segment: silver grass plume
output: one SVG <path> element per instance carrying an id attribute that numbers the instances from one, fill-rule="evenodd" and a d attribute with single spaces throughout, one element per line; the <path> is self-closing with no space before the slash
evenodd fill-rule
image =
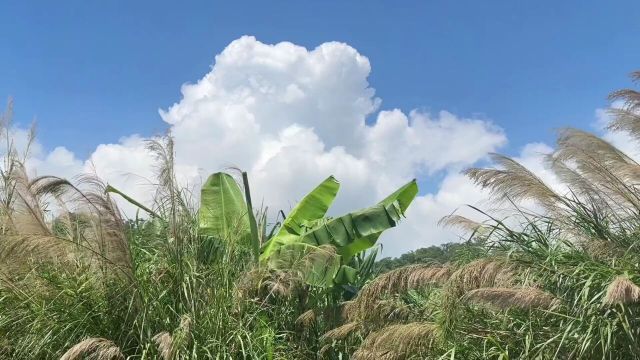
<path id="1" fill-rule="evenodd" d="M 361 324 L 358 322 L 349 322 L 327 332 L 320 337 L 320 340 L 324 342 L 330 340 L 334 341 L 338 341 L 343 340 L 353 333 L 361 328 Z"/>
<path id="2" fill-rule="evenodd" d="M 475 221 L 463 216 L 455 214 L 451 214 L 443 217 L 438 221 L 438 225 L 442 227 L 449 228 L 456 228 L 468 233 L 476 233 L 480 231 L 485 225 L 476 221 Z"/>
<path id="3" fill-rule="evenodd" d="M 178 328 L 174 331 L 173 335 L 165 331 L 156 334 L 152 339 L 156 344 L 160 357 L 164 360 L 172 360 L 176 358 L 181 347 L 187 344 L 191 336 L 191 329 L 192 319 L 187 315 L 182 315 Z"/>
<path id="4" fill-rule="evenodd" d="M 541 309 L 545 310 L 553 308 L 559 304 L 559 300 L 552 295 L 542 290 L 535 288 L 529 287 L 527 288 L 482 288 L 469 291 L 464 296 L 463 300 L 487 304 L 502 310 L 511 308 L 532 309 Z"/>
<path id="5" fill-rule="evenodd" d="M 603 300 L 604 305 L 623 304 L 631 304 L 640 302 L 640 287 L 633 282 L 626 276 L 620 276 L 616 277 L 608 286 L 606 290 L 606 294 Z"/>
<path id="6" fill-rule="evenodd" d="M 437 345 L 439 333 L 437 326 L 433 323 L 419 322 L 388 326 L 368 335 L 362 343 L 358 350 L 354 353 L 352 359 L 357 360 L 366 360 L 375 358 L 394 359 L 398 360 L 411 358 L 420 355 L 425 356 L 431 348 Z"/>
<path id="7" fill-rule="evenodd" d="M 304 329 L 308 329 L 315 325 L 316 323 L 317 317 L 315 311 L 312 309 L 306 311 L 299 316 L 297 317 L 295 321 L 296 325 Z"/>
<path id="8" fill-rule="evenodd" d="M 352 310 L 360 314 L 365 314 L 369 312 L 376 303 L 386 296 L 404 293 L 410 290 L 443 284 L 449 277 L 451 273 L 451 268 L 444 266 L 437 266 L 422 264 L 413 264 L 390 271 L 379 276 L 363 287 L 356 298 L 353 304 L 348 307 Z"/>
<path id="9" fill-rule="evenodd" d="M 472 168 L 465 171 L 465 173 L 476 185 L 489 190 L 494 200 L 499 202 L 506 201 L 520 201 L 533 200 L 547 209 L 553 209 L 557 207 L 560 197 L 539 178 L 525 167 L 514 160 L 508 157 L 498 154 L 491 154 L 492 161 L 500 168 L 496 169 Z"/>
<path id="10" fill-rule="evenodd" d="M 79 360 L 83 359 L 90 360 L 125 360 L 125 358 L 120 349 L 120 348 L 111 341 L 103 338 L 89 338 L 71 347 L 59 360 Z"/>

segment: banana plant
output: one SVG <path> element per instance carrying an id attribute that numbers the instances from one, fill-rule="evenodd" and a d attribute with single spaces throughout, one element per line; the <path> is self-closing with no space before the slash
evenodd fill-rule
<path id="1" fill-rule="evenodd" d="M 404 185 L 374 206 L 346 214 L 336 218 L 329 218 L 325 216 L 339 189 L 339 183 L 331 175 L 300 201 L 283 222 L 282 226 L 276 235 L 269 240 L 262 249 L 261 262 L 273 265 L 279 263 L 278 258 L 283 256 L 290 257 L 290 252 L 300 248 L 300 244 L 304 244 L 305 253 L 309 253 L 311 248 L 317 250 L 331 245 L 335 250 L 331 263 L 340 262 L 340 267 L 331 266 L 324 269 L 317 269 L 313 266 L 327 266 L 318 261 L 306 270 L 313 278 L 315 286 L 319 283 L 317 273 L 325 274 L 324 279 L 329 279 L 331 274 L 332 279 L 323 283 L 325 287 L 353 282 L 356 277 L 358 269 L 351 267 L 353 256 L 374 246 L 382 232 L 397 225 L 419 191 L 415 179 Z M 325 273 L 328 268 L 330 274 Z"/>

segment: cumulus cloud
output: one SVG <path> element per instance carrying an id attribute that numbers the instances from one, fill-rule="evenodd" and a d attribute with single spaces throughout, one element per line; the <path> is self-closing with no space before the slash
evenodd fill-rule
<path id="1" fill-rule="evenodd" d="M 397 109 L 380 110 L 381 103 L 367 79 L 371 71 L 369 60 L 347 44 L 334 42 L 325 43 L 311 50 L 286 42 L 270 45 L 247 36 L 234 41 L 217 56 L 209 72 L 196 82 L 182 85 L 182 98 L 159 113 L 175 140 L 176 157 L 181 182 L 197 184 L 211 172 L 233 165 L 249 172 L 256 204 L 262 201 L 272 209 L 289 210 L 297 200 L 331 173 L 340 180 L 342 187 L 333 211 L 333 215 L 370 205 L 404 183 L 418 176 L 423 184 L 435 182 L 422 192 L 410 209 L 404 224 L 383 237 L 386 255 L 396 255 L 415 248 L 453 240 L 455 236 L 436 227 L 437 220 L 463 204 L 476 203 L 485 196 L 458 171 L 485 158 L 489 152 L 496 151 L 508 141 L 503 131 L 487 119 L 469 118 L 444 111 L 433 113 L 417 110 L 407 112 Z M 71 171 L 92 170 L 109 182 L 143 201 L 148 201 L 152 195 L 148 185 L 153 173 L 153 159 L 144 149 L 144 136 L 132 135 L 112 144 L 100 144 L 88 160 L 79 160 L 63 147 L 37 157 L 38 169 L 67 176 Z"/>

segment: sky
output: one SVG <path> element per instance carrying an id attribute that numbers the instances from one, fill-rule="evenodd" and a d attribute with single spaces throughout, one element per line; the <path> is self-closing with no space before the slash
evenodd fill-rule
<path id="1" fill-rule="evenodd" d="M 635 45 L 640 34 L 637 1 L 404 1 L 233 1 L 159 1 L 59 2 L 7 0 L 0 3 L 0 98 L 14 98 L 17 137 L 34 118 L 38 129 L 38 144 L 31 163 L 35 172 L 70 176 L 89 169 L 143 199 L 149 199 L 149 186 L 142 181 L 152 177 L 152 158 L 143 150 L 144 140 L 171 131 L 175 138 L 181 181 L 192 186 L 208 173 L 236 165 L 250 172 L 257 196 L 272 208 L 290 208 L 305 192 L 331 173 L 344 184 L 334 209 L 337 213 L 370 204 L 415 176 L 422 188 L 404 223 L 383 238 L 385 255 L 396 255 L 415 248 L 455 240 L 456 236 L 436 226 L 437 219 L 466 204 L 482 202 L 485 196 L 459 173 L 468 166 L 487 165 L 487 153 L 498 151 L 516 157 L 547 177 L 538 155 L 552 151 L 556 129 L 573 125 L 619 141 L 600 129 L 609 91 L 631 86 L 627 75 L 640 67 L 640 50 Z"/>

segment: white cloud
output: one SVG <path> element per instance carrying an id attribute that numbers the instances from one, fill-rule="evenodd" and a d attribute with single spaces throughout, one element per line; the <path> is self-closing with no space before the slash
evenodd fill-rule
<path id="1" fill-rule="evenodd" d="M 302 196 L 328 175 L 333 174 L 342 182 L 342 188 L 334 209 L 335 214 L 372 204 L 397 187 L 415 177 L 428 181 L 440 173 L 445 175 L 439 186 L 422 192 L 410 209 L 407 220 L 384 237 L 385 255 L 397 255 L 410 249 L 453 240 L 455 236 L 436 227 L 436 220 L 464 204 L 478 202 L 484 195 L 457 171 L 476 163 L 506 143 L 506 137 L 502 130 L 486 119 L 466 118 L 444 111 L 434 114 L 416 110 L 406 113 L 397 109 L 378 112 L 381 102 L 367 82 L 371 69 L 368 59 L 346 44 L 334 42 L 323 44 L 312 50 L 285 42 L 274 45 L 263 44 L 252 37 L 243 37 L 234 41 L 217 56 L 210 72 L 197 82 L 182 86 L 182 99 L 159 113 L 174 135 L 180 178 L 183 182 L 196 183 L 210 173 L 233 165 L 249 171 L 256 204 L 262 200 L 273 209 L 288 209 Z M 65 175 L 72 171 L 95 169 L 96 173 L 141 201 L 149 201 L 151 193 L 147 180 L 152 177 L 153 158 L 144 150 L 144 137 L 133 135 L 113 144 L 100 144 L 88 160 L 80 161 L 64 148 L 55 149 L 52 153 L 38 156 L 38 168 Z"/>

